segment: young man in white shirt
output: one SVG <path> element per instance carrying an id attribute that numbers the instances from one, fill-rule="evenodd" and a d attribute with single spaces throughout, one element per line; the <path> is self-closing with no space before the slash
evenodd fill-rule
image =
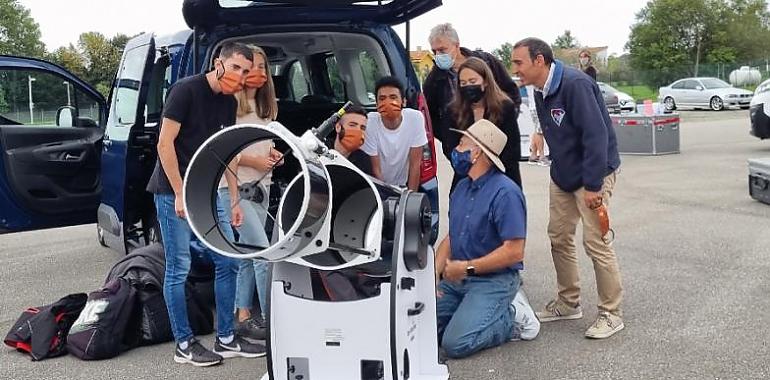
<path id="1" fill-rule="evenodd" d="M 414 191 L 418 190 L 420 179 L 420 168 L 423 146 L 428 143 L 426 134 L 424 117 L 419 111 L 404 107 L 406 103 L 403 84 L 396 78 L 391 76 L 386 76 L 377 81 L 375 88 L 378 112 L 369 112 L 365 140 L 362 150 L 371 156 L 373 176 L 391 185 L 409 188 Z"/>

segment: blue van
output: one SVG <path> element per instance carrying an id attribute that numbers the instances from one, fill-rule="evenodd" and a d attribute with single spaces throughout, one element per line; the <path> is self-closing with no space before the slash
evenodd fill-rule
<path id="1" fill-rule="evenodd" d="M 298 134 L 319 124 L 348 99 L 375 110 L 374 83 L 380 76 L 393 75 L 405 82 L 408 106 L 424 113 L 429 144 L 424 147 L 420 189 L 429 195 L 433 209 L 434 240 L 438 223 L 438 187 L 432 129 L 418 80 L 402 42 L 391 26 L 404 23 L 442 4 L 440 0 L 312 0 L 249 1 L 245 0 L 184 0 L 183 11 L 189 30 L 162 37 L 144 33 L 129 41 L 125 49 L 108 100 L 86 83 L 57 65 L 33 59 L 0 55 L 0 233 L 92 223 L 96 222 L 99 243 L 124 253 L 158 239 L 153 200 L 145 188 L 157 160 L 156 146 L 164 99 L 170 86 L 180 78 L 208 71 L 219 48 L 225 41 L 237 41 L 261 46 L 268 54 L 279 105 L 278 121 Z"/>

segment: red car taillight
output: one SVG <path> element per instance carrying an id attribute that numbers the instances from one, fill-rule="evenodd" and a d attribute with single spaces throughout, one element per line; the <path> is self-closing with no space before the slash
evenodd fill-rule
<path id="1" fill-rule="evenodd" d="M 420 182 L 423 183 L 435 177 L 437 173 L 437 165 L 434 140 L 433 136 L 431 119 L 430 116 L 426 101 L 422 93 L 418 93 L 418 110 L 423 114 L 425 121 L 425 126 L 428 143 L 423 149 L 421 165 L 421 175 Z"/>

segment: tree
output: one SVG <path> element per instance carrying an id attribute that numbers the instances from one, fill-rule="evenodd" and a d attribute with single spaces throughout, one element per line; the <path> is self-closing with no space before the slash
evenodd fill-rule
<path id="1" fill-rule="evenodd" d="M 107 95 L 121 57 L 122 50 L 118 50 L 112 45 L 111 41 L 102 34 L 97 32 L 87 32 L 80 35 L 78 45 L 85 61 L 86 73 L 82 79 L 83 79 L 95 86 L 103 95 Z"/>
<path id="2" fill-rule="evenodd" d="M 512 69 L 512 60 L 513 44 L 506 42 L 492 52 L 492 54 L 496 56 L 504 65 L 510 73 Z"/>
<path id="3" fill-rule="evenodd" d="M 48 60 L 58 64 L 77 76 L 83 78 L 85 73 L 86 67 L 85 59 L 81 53 L 74 45 L 70 44 L 66 47 L 60 47 L 48 55 Z"/>
<path id="4" fill-rule="evenodd" d="M 9 106 L 5 98 L 5 89 L 1 87 L 0 88 L 0 114 L 5 113 L 9 111 Z"/>
<path id="5" fill-rule="evenodd" d="M 735 55 L 734 60 L 744 61 L 767 58 L 768 53 L 768 42 L 770 38 L 770 13 L 767 0 L 731 0 L 728 6 L 728 11 L 724 16 L 727 25 L 722 33 L 725 46 L 729 46 L 733 48 Z"/>
<path id="6" fill-rule="evenodd" d="M 570 49 L 579 47 L 580 45 L 579 41 L 573 36 L 570 30 L 565 30 L 563 34 L 557 37 L 552 46 L 552 48 L 557 49 Z"/>
<path id="7" fill-rule="evenodd" d="M 106 38 L 103 34 L 96 32 L 87 32 L 80 35 L 76 46 L 72 44 L 66 47 L 60 47 L 48 56 L 50 60 L 62 66 L 94 87 L 106 97 L 109 93 L 112 82 L 126 44 L 131 37 L 119 34 L 110 39 Z"/>
<path id="8" fill-rule="evenodd" d="M 0 0 L 0 38 L 0 54 L 36 57 L 43 57 L 45 53 L 45 47 L 41 40 L 41 34 L 38 25 L 30 15 L 30 11 L 18 3 L 17 0 Z"/>
<path id="9" fill-rule="evenodd" d="M 631 54 L 631 64 L 634 69 L 641 70 L 647 82 L 652 85 L 662 85 L 684 76 L 692 76 L 702 74 L 702 64 L 723 64 L 762 58 L 767 54 L 767 42 L 770 37 L 770 16 L 766 0 L 652 0 L 637 15 L 636 23 L 632 26 L 629 40 L 626 47 Z"/>

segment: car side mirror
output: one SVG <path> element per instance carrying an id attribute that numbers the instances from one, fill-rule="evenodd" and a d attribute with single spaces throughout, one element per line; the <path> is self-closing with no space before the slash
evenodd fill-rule
<path id="1" fill-rule="evenodd" d="M 64 106 L 57 109 L 56 120 L 56 125 L 62 127 L 73 127 L 75 118 L 76 110 L 73 106 Z"/>
<path id="2" fill-rule="evenodd" d="M 703 87 L 698 85 L 698 86 L 695 87 L 695 89 L 699 91 L 703 91 L 704 89 Z"/>

